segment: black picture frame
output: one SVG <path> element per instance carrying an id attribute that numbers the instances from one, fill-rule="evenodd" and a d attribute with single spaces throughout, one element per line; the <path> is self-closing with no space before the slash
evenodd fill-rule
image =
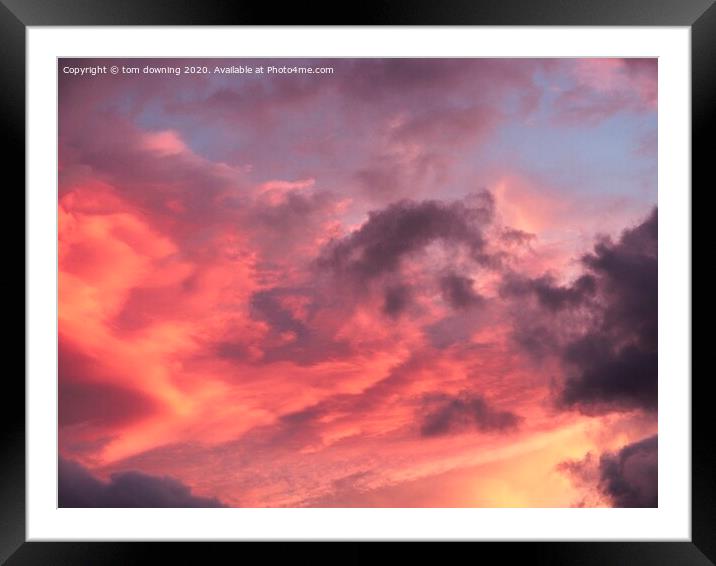
<path id="1" fill-rule="evenodd" d="M 2 151 L 8 197 L 20 194 L 25 184 L 25 39 L 27 26 L 110 25 L 484 25 L 647 26 L 686 26 L 691 28 L 692 84 L 692 184 L 705 185 L 707 167 L 714 157 L 706 138 L 713 130 L 716 105 L 716 7 L 713 0 L 477 0 L 414 0 L 410 2 L 368 1 L 359 5 L 286 3 L 279 7 L 269 3 L 211 0 L 0 0 L 0 109 L 6 148 Z M 692 534 L 690 542 L 526 542 L 462 543 L 481 545 L 466 550 L 477 551 L 476 559 L 508 563 L 524 561 L 540 564 L 608 565 L 612 564 L 703 565 L 716 563 L 716 471 L 711 428 L 710 396 L 706 393 L 709 375 L 692 379 Z M 224 543 L 25 542 L 25 426 L 24 385 L 18 371 L 4 374 L 4 403 L 0 433 L 0 562 L 10 564 L 134 564 L 160 560 L 197 563 L 218 562 L 218 550 L 228 550 L 233 560 L 243 559 Z M 332 562 L 361 563 L 386 547 L 377 543 L 346 542 L 328 545 L 329 553 L 317 553 L 314 544 L 291 544 L 291 559 L 317 560 L 325 557 Z M 424 559 L 444 559 L 450 547 L 424 544 L 417 548 Z M 285 545 L 261 545 L 262 560 L 285 557 Z M 5 277 L 12 284 L 25 296 L 25 277 Z M 17 228 L 5 221 L 6 242 L 17 240 Z M 14 350 L 11 342 L 26 339 L 17 332 L 5 339 L 8 353 Z M 20 206 L 24 212 L 24 197 L 6 217 L 20 216 Z M 8 292 L 6 302 L 20 305 Z M 691 375 L 670 377 L 691 380 Z"/>

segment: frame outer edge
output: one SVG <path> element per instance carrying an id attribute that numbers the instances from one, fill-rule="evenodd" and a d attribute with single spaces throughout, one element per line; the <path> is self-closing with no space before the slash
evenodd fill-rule
<path id="1" fill-rule="evenodd" d="M 394 0 L 368 0 L 352 5 L 348 11 L 340 4 L 327 2 L 305 3 L 285 3 L 279 11 L 272 3 L 217 0 L 189 1 L 161 0 L 1 0 L 27 25 L 37 26 L 84 25 L 325 25 L 567 25 L 587 26 L 664 25 L 690 26 L 708 7 L 713 0 L 500 0 L 448 0 L 438 3 L 433 0 L 413 0 L 408 4 Z"/>
<path id="2" fill-rule="evenodd" d="M 713 133 L 716 126 L 716 4 L 712 4 L 693 24 L 691 32 L 692 76 L 692 180 L 691 193 L 693 202 L 694 185 L 698 183 L 704 193 L 712 187 L 714 146 Z M 716 459 L 713 444 L 713 410 L 710 406 L 712 397 L 706 384 L 712 380 L 708 374 L 703 374 L 696 380 L 692 372 L 691 381 L 692 389 L 692 541 L 712 562 L 716 562 Z M 692 232 L 693 228 L 693 207 L 692 203 Z M 692 294 L 693 290 L 693 270 L 692 266 Z M 691 263 L 693 267 L 693 248 Z M 709 178 L 709 187 L 705 182 Z"/>
<path id="3" fill-rule="evenodd" d="M 46 0 L 1 0 L 0 5 L 0 32 L 4 49 L 0 50 L 0 112 L 7 139 L 11 142 L 2 159 L 15 181 L 24 187 L 25 110 L 25 25 L 101 25 L 113 20 L 111 7 L 82 1 L 72 3 L 62 0 L 54 2 L 54 10 Z M 716 94 L 716 5 L 713 0 L 661 1 L 647 13 L 635 13 L 634 8 L 645 3 L 626 0 L 622 4 L 622 19 L 618 25 L 692 25 L 692 177 L 706 172 L 710 156 L 707 134 L 713 130 Z M 16 404 L 3 413 L 0 440 L 5 461 L 0 475 L 0 564 L 21 547 L 14 557 L 27 564 L 22 558 L 31 547 L 44 546 L 47 551 L 61 543 L 23 543 L 25 539 L 25 514 L 24 407 Z M 683 564 L 704 563 L 716 556 L 716 486 L 713 479 L 716 475 L 710 435 L 711 424 L 710 412 L 705 410 L 708 395 L 699 395 L 701 384 L 696 382 L 693 415 L 693 474 L 692 487 L 693 493 L 692 544 L 684 555 Z M 469 13 L 459 9 L 442 16 L 423 8 L 414 16 L 407 16 L 385 5 L 374 13 L 392 23 L 415 23 L 416 16 L 422 25 L 428 21 L 449 23 L 464 16 L 463 25 L 505 23 L 505 12 L 517 13 L 515 3 L 511 2 L 504 10 L 479 8 Z M 112 23 L 141 25 L 186 23 L 198 13 L 185 4 L 185 12 L 169 14 L 171 6 L 165 2 L 155 0 L 150 9 L 143 11 L 139 2 L 121 2 L 125 13 Z M 538 18 L 532 12 L 525 17 L 535 25 L 544 24 L 545 17 L 562 25 L 615 25 L 613 3 L 604 1 L 605 9 L 584 10 L 575 19 L 574 12 L 557 17 L 558 2 L 544 2 Z M 25 390 L 18 379 L 10 375 L 8 397 Z M 220 18 L 224 15 L 216 2 L 208 2 L 204 13 L 213 13 Z M 245 18 L 256 21 L 266 18 L 249 10 Z M 524 24 L 525 14 L 508 18 L 515 25 L 514 18 Z M 203 23 L 210 17 L 204 15 L 196 18 Z M 129 543 L 114 543 L 106 546 L 115 547 Z M 698 551 L 699 559 L 690 551 Z M 671 8 L 664 12 L 665 3 Z"/>
<path id="4" fill-rule="evenodd" d="M 2 153 L 3 177 L 6 198 L 4 202 L 6 211 L 5 221 L 12 217 L 25 219 L 25 26 L 4 4 L 0 2 L 0 35 L 1 39 L 0 59 L 0 112 L 3 136 L 7 142 Z M 25 540 L 25 405 L 24 362 L 22 374 L 14 364 L 12 371 L 8 367 L 3 375 L 5 403 L 0 414 L 0 452 L 2 456 L 0 468 L 0 563 L 4 562 Z M 5 308 L 22 309 L 24 321 L 25 289 L 25 267 L 24 248 L 16 244 L 19 230 L 16 223 L 2 222 L 6 252 L 13 252 L 18 255 L 22 254 L 22 272 L 16 267 L 10 272 L 10 262 L 6 261 L 7 282 L 12 281 L 13 286 L 7 285 Z M 23 321 L 23 326 L 6 335 L 6 352 L 13 352 L 18 358 L 20 350 L 24 351 L 25 325 Z M 21 308 L 18 296 L 23 298 Z"/>

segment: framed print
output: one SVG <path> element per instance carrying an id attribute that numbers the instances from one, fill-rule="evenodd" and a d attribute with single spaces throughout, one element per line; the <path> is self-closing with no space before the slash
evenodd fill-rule
<path id="1" fill-rule="evenodd" d="M 237 7 L 236 13 L 220 3 L 85 5 L 3 1 L 3 114 L 10 143 L 6 167 L 26 189 L 26 382 L 8 380 L 18 414 L 6 413 L 2 558 L 10 564 L 150 561 L 173 552 L 177 541 L 184 561 L 200 561 L 213 542 L 337 541 L 340 556 L 356 562 L 368 557 L 375 541 L 470 541 L 498 556 L 550 564 L 710 564 L 714 559 L 714 475 L 703 381 L 691 372 L 691 185 L 707 164 L 705 136 L 713 116 L 716 8 L 709 2 L 529 4 L 364 7 L 348 22 L 328 12 Z"/>

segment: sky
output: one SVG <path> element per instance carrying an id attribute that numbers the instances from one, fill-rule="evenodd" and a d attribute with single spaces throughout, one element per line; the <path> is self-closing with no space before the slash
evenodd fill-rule
<path id="1" fill-rule="evenodd" d="M 59 506 L 78 507 L 655 507 L 657 503 L 657 68 L 656 59 L 507 59 L 59 59 L 58 317 Z M 322 73 L 267 73 L 268 66 L 331 69 Z M 116 65 L 120 72 L 88 72 Z"/>

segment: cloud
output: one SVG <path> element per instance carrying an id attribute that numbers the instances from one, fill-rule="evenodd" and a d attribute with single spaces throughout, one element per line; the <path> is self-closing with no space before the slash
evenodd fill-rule
<path id="1" fill-rule="evenodd" d="M 448 177 L 450 157 L 435 150 L 438 146 L 413 142 L 396 142 L 391 135 L 387 134 L 390 140 L 385 142 L 385 147 L 368 158 L 366 162 L 355 171 L 354 178 L 361 192 L 369 198 L 371 202 L 382 203 L 390 203 L 399 198 L 408 198 L 423 194 L 433 186 L 445 183 Z"/>
<path id="2" fill-rule="evenodd" d="M 509 227 L 504 227 L 501 232 L 500 238 L 507 246 L 522 246 L 527 245 L 534 241 L 536 237 L 536 235 L 525 231 Z"/>
<path id="3" fill-rule="evenodd" d="M 599 464 L 600 478 L 600 489 L 611 498 L 614 507 L 658 507 L 658 437 L 655 435 L 624 447 L 616 453 L 608 453 L 601 456 Z"/>
<path id="4" fill-rule="evenodd" d="M 279 181 L 259 185 L 255 199 L 249 202 L 241 197 L 231 200 L 230 204 L 240 209 L 241 216 L 237 219 L 242 231 L 247 233 L 256 249 L 261 251 L 261 260 L 271 265 L 288 261 L 296 262 L 298 256 L 315 254 L 315 242 L 325 237 L 336 218 L 342 203 L 334 193 L 305 186 L 285 189 Z M 300 180 L 292 185 L 300 185 Z"/>
<path id="5" fill-rule="evenodd" d="M 58 386 L 59 426 L 90 424 L 94 426 L 114 426 L 126 424 L 139 420 L 154 413 L 158 407 L 157 403 L 151 398 L 138 391 L 111 384 L 73 381 L 61 378 Z"/>
<path id="6" fill-rule="evenodd" d="M 363 99 L 367 97 L 371 99 L 389 97 L 402 97 L 407 93 L 433 91 L 441 85 L 455 85 L 469 77 L 470 67 L 457 64 L 457 60 L 435 62 L 423 59 L 384 60 L 358 59 L 350 62 L 350 72 L 344 74 L 340 86 L 349 96 Z"/>
<path id="7" fill-rule="evenodd" d="M 500 113 L 496 108 L 478 105 L 466 108 L 452 108 L 444 109 L 439 112 L 427 113 L 415 116 L 412 120 L 402 123 L 396 127 L 392 133 L 395 140 L 402 143 L 424 143 L 429 146 L 448 148 L 457 146 L 471 141 L 477 137 L 486 135 L 501 118 Z"/>
<path id="8" fill-rule="evenodd" d="M 573 482 L 585 492 L 583 500 L 579 502 L 580 507 L 587 503 L 591 506 L 606 503 L 613 507 L 658 507 L 658 436 L 654 435 L 626 445 L 613 452 L 604 452 L 597 459 L 591 452 L 580 460 L 570 460 L 559 463 L 557 469 L 568 475 Z"/>
<path id="9" fill-rule="evenodd" d="M 572 64 L 572 85 L 561 92 L 554 103 L 559 123 L 578 125 L 595 124 L 622 112 L 632 112 L 641 113 L 655 110 L 657 101 L 657 59 L 628 59 L 605 58 L 601 59 L 579 59 Z"/>
<path id="10" fill-rule="evenodd" d="M 290 79 L 268 83 L 251 77 L 241 83 L 243 87 L 221 86 L 202 100 L 186 102 L 177 99 L 167 105 L 167 110 L 180 114 L 198 114 L 203 117 L 208 117 L 217 122 L 241 122 L 245 126 L 275 126 L 280 118 L 288 111 L 302 108 L 321 94 L 320 81 L 313 80 L 305 75 L 292 75 Z M 253 64 L 249 59 L 241 64 Z"/>
<path id="11" fill-rule="evenodd" d="M 583 335 L 565 346 L 562 355 L 570 370 L 559 399 L 562 404 L 590 413 L 633 408 L 656 410 L 658 363 L 657 359 L 658 324 L 657 213 L 655 209 L 644 222 L 631 230 L 626 230 L 617 243 L 606 240 L 596 245 L 593 252 L 583 258 L 583 262 L 597 278 L 604 305 L 599 317 L 599 322 Z"/>
<path id="12" fill-rule="evenodd" d="M 263 354 L 261 358 L 262 362 L 274 362 L 280 360 L 291 360 L 300 365 L 309 365 L 332 359 L 346 357 L 351 351 L 351 345 L 346 341 L 335 338 L 331 333 L 330 324 L 318 324 L 314 319 L 321 305 L 316 290 L 306 288 L 272 287 L 252 294 L 249 301 L 252 318 L 264 322 L 268 325 L 268 331 L 264 338 L 262 345 Z M 219 345 L 219 355 L 229 358 L 245 358 L 245 345 L 226 342 Z"/>
<path id="13" fill-rule="evenodd" d="M 151 397 L 139 390 L 103 381 L 103 378 L 108 380 L 112 377 L 101 362 L 83 354 L 60 337 L 58 345 L 58 420 L 60 427 L 75 425 L 106 427 L 124 425 L 135 422 L 154 414 L 160 409 L 159 404 Z"/>
<path id="14" fill-rule="evenodd" d="M 557 391 L 556 401 L 559 407 L 575 409 L 587 414 L 595 414 L 636 409 L 655 411 L 657 403 L 657 335 L 658 317 L 657 212 L 655 208 L 642 223 L 623 232 L 617 241 L 602 237 L 590 252 L 580 259 L 585 272 L 570 284 L 560 286 L 550 274 L 532 278 L 509 272 L 504 275 L 499 290 L 501 297 L 516 301 L 513 337 L 524 350 L 538 357 L 556 355 L 563 363 L 566 375 Z"/>
<path id="15" fill-rule="evenodd" d="M 643 350 L 636 346 L 631 346 L 615 349 L 609 341 L 596 336 L 592 335 L 569 345 L 565 352 L 565 360 L 577 368 L 577 372 L 568 377 L 560 396 L 560 401 L 567 406 L 575 406 L 587 413 L 607 412 L 611 410 L 638 408 L 656 410 L 657 398 L 657 357 L 655 353 Z"/>
<path id="16" fill-rule="evenodd" d="M 465 199 L 448 203 L 432 200 L 417 202 L 405 200 L 390 205 L 383 209 L 370 212 L 368 219 L 361 227 L 345 237 L 331 243 L 319 259 L 319 265 L 351 278 L 360 283 L 365 283 L 384 275 L 396 272 L 405 257 L 423 250 L 432 242 L 441 241 L 448 245 L 463 245 L 468 249 L 473 259 L 486 264 L 490 259 L 486 252 L 487 243 L 483 233 L 484 227 L 491 222 L 494 212 L 494 199 L 488 191 L 482 191 Z"/>
<path id="17" fill-rule="evenodd" d="M 474 306 L 483 302 L 484 298 L 479 295 L 473 288 L 474 279 L 456 274 L 449 274 L 440 278 L 440 285 L 443 297 L 454 309 L 465 309 Z"/>
<path id="18" fill-rule="evenodd" d="M 113 474 L 108 482 L 101 481 L 95 477 L 85 468 L 78 463 L 60 458 L 58 466 L 58 507 L 111 507 L 115 508 L 156 507 L 224 507 L 218 499 L 193 496 L 190 488 L 170 476 L 158 477 L 134 471 Z"/>
<path id="19" fill-rule="evenodd" d="M 406 285 L 395 285 L 387 288 L 384 297 L 383 312 L 387 315 L 394 318 L 400 315 L 409 305 L 411 297 L 411 288 Z"/>
<path id="20" fill-rule="evenodd" d="M 578 278 L 575 282 L 568 286 L 561 286 L 556 284 L 553 277 L 546 275 L 536 278 L 527 278 L 514 274 L 509 274 L 503 280 L 500 290 L 501 296 L 522 296 L 533 294 L 538 300 L 541 306 L 554 311 L 567 307 L 579 306 L 596 292 L 596 281 L 592 275 L 584 275 Z"/>
<path id="21" fill-rule="evenodd" d="M 489 406 L 487 402 L 483 397 L 467 392 L 463 392 L 454 397 L 442 394 L 436 395 L 427 399 L 427 403 L 430 409 L 423 417 L 421 427 L 421 434 L 425 437 L 439 436 L 474 430 L 485 432 L 503 432 L 515 429 L 521 420 L 519 416 L 511 412 L 497 410 Z"/>
<path id="22" fill-rule="evenodd" d="M 531 60 L 517 63 L 506 73 L 492 62 L 484 60 L 466 60 L 463 69 L 443 59 L 444 67 L 433 62 L 404 60 L 398 64 L 391 62 L 357 63 L 361 68 L 348 82 L 347 96 L 354 96 L 363 85 L 367 76 L 376 76 L 370 85 L 370 92 L 362 95 L 377 99 L 354 124 L 352 131 L 359 132 L 369 124 L 371 128 L 368 151 L 355 167 L 353 177 L 361 194 L 374 203 L 389 203 L 401 198 L 414 198 L 434 192 L 437 187 L 449 187 L 456 179 L 455 163 L 486 142 L 499 125 L 513 118 L 521 120 L 535 108 L 535 102 L 539 100 L 539 91 L 534 82 L 534 74 L 546 61 Z M 434 91 L 449 88 L 451 84 L 464 90 L 462 95 L 447 98 L 433 96 Z M 510 96 L 500 96 L 509 89 Z M 377 76 L 387 72 L 391 76 Z"/>

